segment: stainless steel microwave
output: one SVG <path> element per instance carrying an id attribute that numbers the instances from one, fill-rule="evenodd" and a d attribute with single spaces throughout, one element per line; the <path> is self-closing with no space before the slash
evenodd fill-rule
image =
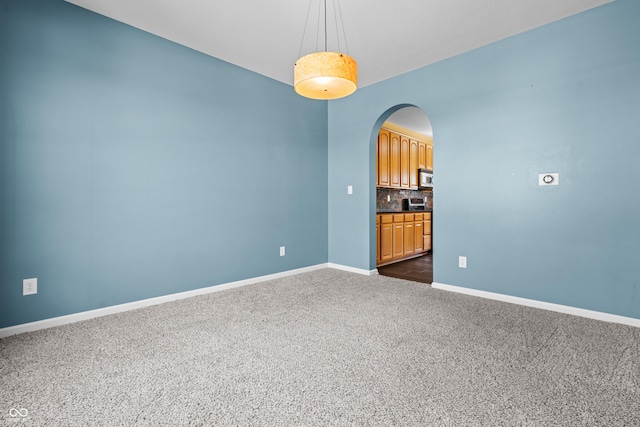
<path id="1" fill-rule="evenodd" d="M 425 169 L 419 169 L 418 172 L 418 188 L 421 189 L 432 189 L 433 187 L 433 172 Z"/>

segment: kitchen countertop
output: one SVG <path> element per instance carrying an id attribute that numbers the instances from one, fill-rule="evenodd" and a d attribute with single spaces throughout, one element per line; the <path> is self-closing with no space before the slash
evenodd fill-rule
<path id="1" fill-rule="evenodd" d="M 377 214 L 399 213 L 417 213 L 432 212 L 432 208 L 427 208 L 423 210 L 377 210 Z"/>

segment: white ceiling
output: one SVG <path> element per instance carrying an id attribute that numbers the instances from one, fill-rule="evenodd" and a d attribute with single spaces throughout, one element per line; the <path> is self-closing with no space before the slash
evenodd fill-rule
<path id="1" fill-rule="evenodd" d="M 344 25 L 348 50 L 341 39 L 342 51 L 356 58 L 359 70 L 359 87 L 363 87 L 557 20 L 609 2 L 614 0 L 341 0 L 339 4 Z M 293 81 L 293 65 L 300 53 L 307 12 L 311 11 L 301 54 L 315 52 L 320 0 L 312 0 L 313 7 L 305 0 L 66 0 L 72 3 L 228 62 L 291 85 Z M 334 6 L 338 0 L 327 0 L 329 50 L 338 50 L 335 40 Z M 324 50 L 322 36 L 318 50 Z"/>
<path id="2" fill-rule="evenodd" d="M 420 107 L 404 107 L 393 113 L 386 121 L 394 124 L 414 131 L 427 136 L 433 137 L 433 132 L 430 120 L 426 113 Z"/>

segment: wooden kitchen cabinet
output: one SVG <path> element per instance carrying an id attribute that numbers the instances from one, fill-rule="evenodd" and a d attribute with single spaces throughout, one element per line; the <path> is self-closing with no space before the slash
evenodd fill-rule
<path id="1" fill-rule="evenodd" d="M 401 148 L 401 171 L 400 188 L 410 188 L 411 186 L 410 178 L 411 174 L 410 167 L 411 152 L 410 141 L 409 137 L 400 134 Z"/>
<path id="2" fill-rule="evenodd" d="M 414 218 L 414 214 L 404 214 L 404 228 L 403 255 L 406 256 L 414 254 L 415 242 L 414 224 L 415 226 Z"/>
<path id="3" fill-rule="evenodd" d="M 412 189 L 418 189 L 418 168 L 433 170 L 433 147 L 431 143 L 419 140 L 385 128 L 381 128 L 378 135 L 376 167 L 377 179 L 377 187 Z"/>
<path id="4" fill-rule="evenodd" d="M 431 223 L 432 213 L 428 212 L 424 213 L 423 224 L 423 251 L 430 251 L 432 248 L 432 227 Z"/>
<path id="5" fill-rule="evenodd" d="M 385 265 L 399 260 L 406 259 L 416 256 L 431 250 L 431 212 L 417 213 L 378 214 L 376 218 L 377 242 L 377 265 Z"/>
<path id="6" fill-rule="evenodd" d="M 389 132 L 390 143 L 389 162 L 390 184 L 389 182 L 390 187 L 400 188 L 401 172 L 401 144 L 400 137 L 397 133 Z"/>
<path id="7" fill-rule="evenodd" d="M 410 138 L 410 154 L 409 163 L 410 185 L 411 188 L 418 188 L 418 158 L 419 152 L 418 141 Z"/>
<path id="8" fill-rule="evenodd" d="M 431 144 L 427 144 L 426 159 L 426 169 L 432 171 L 433 171 L 433 145 Z"/>
<path id="9" fill-rule="evenodd" d="M 379 247 L 379 253 L 378 257 L 380 262 L 385 262 L 390 261 L 393 257 L 393 219 L 392 215 L 379 215 L 380 219 L 380 227 L 378 247 Z"/>
<path id="10" fill-rule="evenodd" d="M 415 253 L 422 253 L 424 250 L 424 232 L 423 234 L 424 227 L 423 214 L 421 213 L 419 214 L 415 214 L 414 237 L 414 247 Z"/>
<path id="11" fill-rule="evenodd" d="M 427 143 L 423 141 L 418 141 L 418 168 L 425 169 L 426 169 L 427 161 Z"/>
<path id="12" fill-rule="evenodd" d="M 381 129 L 378 136 L 377 159 L 377 169 L 378 173 L 377 178 L 377 185 L 383 187 L 389 187 L 391 182 L 390 177 L 390 132 L 385 129 Z"/>
<path id="13" fill-rule="evenodd" d="M 376 215 L 376 262 L 377 264 L 381 262 L 381 249 L 380 245 L 381 241 L 380 236 L 381 225 L 380 223 L 381 219 L 381 215 Z"/>
<path id="14" fill-rule="evenodd" d="M 404 228 L 403 215 L 393 215 L 394 220 L 393 224 L 392 239 L 392 259 L 398 258 L 402 258 L 404 255 Z"/>

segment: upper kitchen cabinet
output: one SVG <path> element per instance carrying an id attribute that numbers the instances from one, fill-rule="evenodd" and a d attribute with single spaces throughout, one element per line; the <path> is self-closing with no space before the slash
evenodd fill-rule
<path id="1" fill-rule="evenodd" d="M 411 161 L 410 138 L 404 135 L 400 135 L 401 147 L 400 176 L 401 174 L 400 187 L 403 188 L 410 189 L 410 180 L 411 172 L 410 167 Z"/>
<path id="2" fill-rule="evenodd" d="M 413 189 L 418 189 L 418 169 L 424 169 L 433 170 L 433 146 L 431 138 L 394 125 L 385 123 L 379 133 L 377 143 L 377 187 Z"/>
<path id="3" fill-rule="evenodd" d="M 419 154 L 418 149 L 419 142 L 414 139 L 409 139 L 410 143 L 409 170 L 410 173 L 409 178 L 410 182 L 409 184 L 411 188 L 418 188 L 418 182 L 418 154 Z"/>
<path id="4" fill-rule="evenodd" d="M 385 129 L 381 129 L 378 136 L 377 149 L 377 185 L 383 187 L 387 187 L 391 186 L 390 155 L 391 148 L 390 143 L 390 132 Z"/>
<path id="5" fill-rule="evenodd" d="M 401 167 L 401 163 L 403 155 L 401 147 L 401 140 L 399 135 L 386 129 L 381 129 L 378 136 L 377 147 L 377 186 L 381 187 L 400 188 L 402 176 Z"/>
<path id="6" fill-rule="evenodd" d="M 401 173 L 401 146 L 400 135 L 394 132 L 390 132 L 390 187 L 400 187 Z"/>
<path id="7" fill-rule="evenodd" d="M 425 169 L 433 172 L 433 144 L 429 142 L 418 141 L 418 167 L 421 169 Z"/>
<path id="8" fill-rule="evenodd" d="M 419 141 L 418 144 L 418 167 L 422 169 L 426 169 L 427 159 L 427 143 L 423 141 Z"/>

